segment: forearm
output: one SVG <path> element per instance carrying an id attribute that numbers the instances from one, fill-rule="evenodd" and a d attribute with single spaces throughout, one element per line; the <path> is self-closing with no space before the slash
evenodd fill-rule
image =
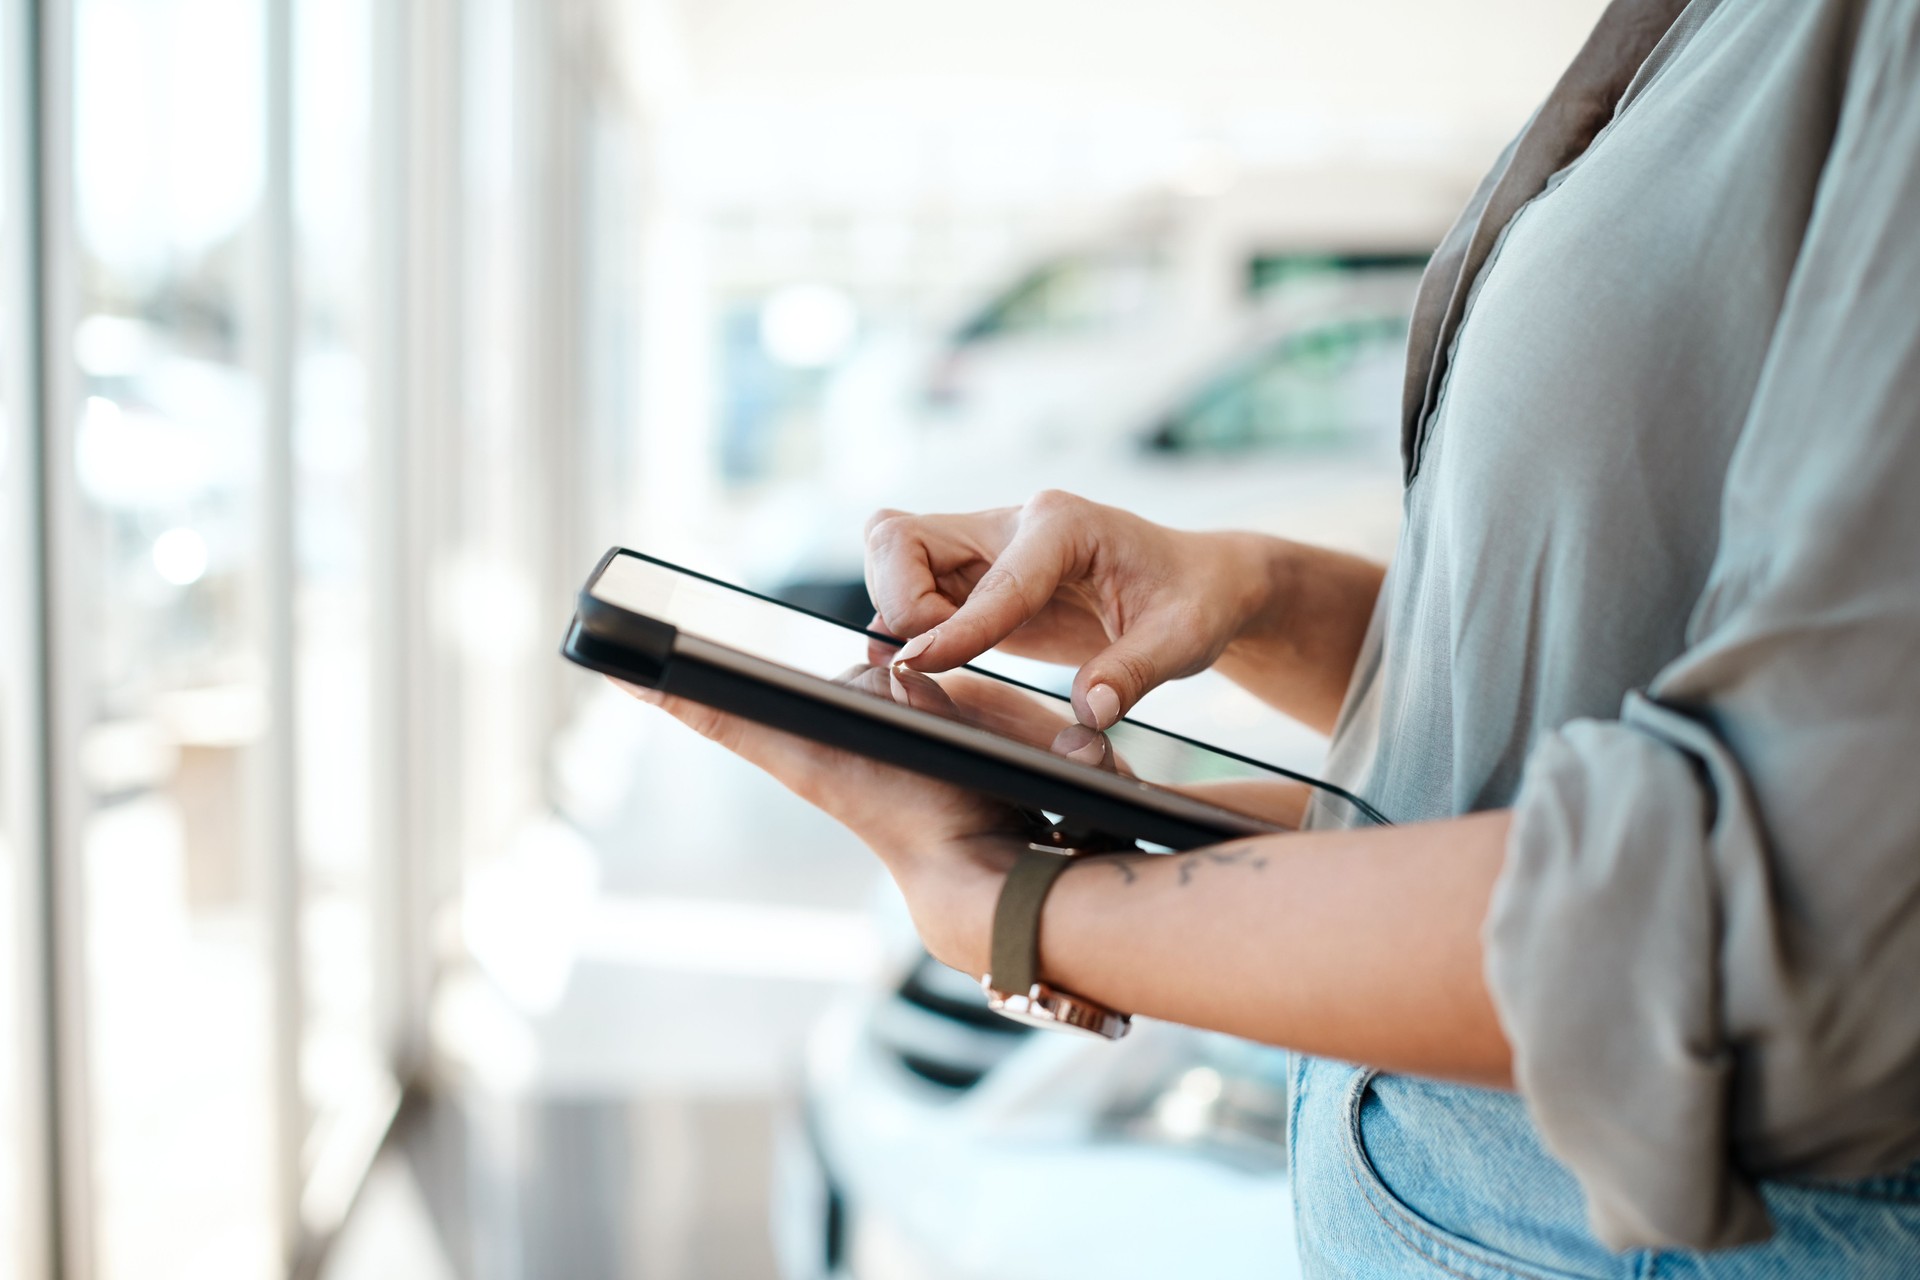
<path id="1" fill-rule="evenodd" d="M 1408 1073 L 1502 1085 L 1510 1075 L 1510 1053 L 1483 977 L 1481 930 L 1504 859 L 1510 816 L 1503 811 L 1419 825 L 1273 835 L 1172 855 L 1093 855 L 1066 871 L 1047 902 L 1040 928 L 1040 974 L 1063 989 L 1128 1011 Z M 947 964 L 978 975 L 986 970 L 995 901 L 1027 838 L 1020 813 L 963 790 L 677 698 L 629 686 L 631 691 L 756 765 L 854 831 L 889 866 L 929 950 Z"/>
<path id="2" fill-rule="evenodd" d="M 1414 1074 L 1504 1086 L 1510 1079 L 1509 1049 L 1482 976 L 1481 928 L 1504 855 L 1509 815 L 1503 811 L 1420 825 L 1262 837 L 1184 854 L 1092 857 L 1063 876 L 1047 902 L 1041 934 L 1041 971 L 1047 980 L 1068 991 L 1129 1011 L 1327 1056 Z"/>
<path id="3" fill-rule="evenodd" d="M 1235 535 L 1234 553 L 1244 558 L 1249 575 L 1258 587 L 1248 619 L 1216 664 L 1216 669 L 1272 706 L 1322 732 L 1330 732 L 1339 711 L 1384 578 L 1385 567 L 1353 555 L 1261 535 Z"/>

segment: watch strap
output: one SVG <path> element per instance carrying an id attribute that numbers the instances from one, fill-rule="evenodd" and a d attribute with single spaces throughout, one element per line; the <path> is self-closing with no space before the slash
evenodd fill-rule
<path id="1" fill-rule="evenodd" d="M 992 927 L 989 974 L 996 990 L 1023 994 L 1039 981 L 1039 930 L 1044 903 L 1057 878 L 1071 862 L 1070 853 L 1030 844 L 1009 872 L 998 898 Z"/>

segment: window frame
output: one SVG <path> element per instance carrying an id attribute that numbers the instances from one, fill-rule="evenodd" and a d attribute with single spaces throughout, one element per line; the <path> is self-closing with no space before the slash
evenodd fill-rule
<path id="1" fill-rule="evenodd" d="M 0 1105 L 11 1109 L 19 1140 L 7 1157 L 15 1161 L 17 1200 L 6 1209 L 17 1231 L 0 1245 L 0 1263 L 24 1276 L 51 1274 L 59 1236 L 55 1185 L 61 1178 L 53 992 L 50 985 L 52 932 L 46 925 L 52 869 L 47 819 L 46 658 L 41 623 L 45 593 L 40 424 L 43 367 L 36 318 L 45 283 L 41 272 L 40 143 L 41 5 L 35 0 L 0 0 L 0 297 L 20 299 L 20 305 L 0 308 L 0 412 L 7 422 L 0 467 L 0 734 L 0 820 L 13 883 L 10 917 L 0 924 L 10 956 L 17 1035 L 6 1041 L 16 1088 Z"/>

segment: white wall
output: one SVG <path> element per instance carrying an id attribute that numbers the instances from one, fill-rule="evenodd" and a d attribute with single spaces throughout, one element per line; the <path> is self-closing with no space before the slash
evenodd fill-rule
<path id="1" fill-rule="evenodd" d="M 1063 179 L 1083 189 L 1121 189 L 1193 167 L 1198 143 L 1256 164 L 1309 164 L 1321 156 L 1454 154 L 1475 168 L 1518 127 L 1573 53 L 1602 7 L 1599 0 L 1125 0 L 977 0 L 965 5 L 914 0 L 609 0 L 626 35 L 618 55 L 627 79 L 654 119 L 677 119 L 688 145 L 663 156 L 663 180 L 700 189 L 703 204 L 749 203 L 772 192 L 811 203 L 863 206 L 924 201 L 931 190 L 966 205 L 1053 197 Z"/>
<path id="2" fill-rule="evenodd" d="M 1256 109 L 1335 112 L 1512 113 L 1540 96 L 1602 8 L 1596 0 L 1210 0 L 979 0 L 963 5 L 915 0 L 838 0 L 796 5 L 787 0 L 682 0 L 679 10 L 692 79 L 699 93 L 839 97 L 877 94 L 896 104 L 911 97 L 933 103 L 986 86 L 1013 97 L 1177 106 L 1228 113 Z"/>

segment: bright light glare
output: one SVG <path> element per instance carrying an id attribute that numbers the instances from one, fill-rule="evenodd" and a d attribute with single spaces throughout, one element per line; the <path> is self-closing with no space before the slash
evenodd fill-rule
<path id="1" fill-rule="evenodd" d="M 263 5 L 247 0 L 178 0 L 164 5 L 145 0 L 92 0 L 75 6 L 73 45 L 82 52 L 75 65 L 73 154 L 77 220 L 89 254 L 116 275 L 127 274 L 149 288 L 178 263 L 221 242 L 244 226 L 258 198 L 265 153 L 260 125 L 264 95 L 261 58 Z"/>
<path id="2" fill-rule="evenodd" d="M 882 942 L 865 912 L 754 903 L 660 897 L 641 898 L 605 896 L 598 899 L 576 929 L 580 955 L 599 961 L 659 971 L 828 982 L 858 982 L 870 978 L 882 961 Z"/>
<path id="3" fill-rule="evenodd" d="M 1181 1140 L 1191 1140 L 1200 1137 L 1209 1126 L 1214 1106 L 1222 1094 L 1223 1082 L 1218 1072 L 1209 1067 L 1194 1067 L 1185 1072 L 1170 1090 L 1157 1101 L 1154 1108 L 1155 1117 L 1168 1135 Z"/>
<path id="4" fill-rule="evenodd" d="M 174 528 L 163 533 L 154 541 L 151 554 L 155 568 L 163 579 L 176 586 L 186 586 L 198 581 L 205 574 L 208 564 L 208 552 L 203 536 L 190 528 Z"/>
<path id="5" fill-rule="evenodd" d="M 858 323 L 853 301 L 842 291 L 822 285 L 794 285 L 775 292 L 763 303 L 760 315 L 760 335 L 771 358 L 790 367 L 807 369 L 828 367 L 841 359 L 852 345 Z"/>
<path id="6" fill-rule="evenodd" d="M 104 507 L 134 509 L 181 501 L 201 494 L 221 478 L 220 467 L 233 465 L 216 456 L 207 423 L 224 408 L 196 389 L 191 409 L 202 416 L 197 423 L 182 422 L 149 408 L 129 409 L 104 396 L 89 396 L 82 412 L 74 445 L 76 475 L 86 496 Z"/>
<path id="7" fill-rule="evenodd" d="M 80 321 L 74 332 L 74 355 L 83 370 L 96 377 L 125 377 L 139 372 L 152 359 L 154 343 L 151 327 L 143 320 L 106 314 L 93 314 Z"/>

